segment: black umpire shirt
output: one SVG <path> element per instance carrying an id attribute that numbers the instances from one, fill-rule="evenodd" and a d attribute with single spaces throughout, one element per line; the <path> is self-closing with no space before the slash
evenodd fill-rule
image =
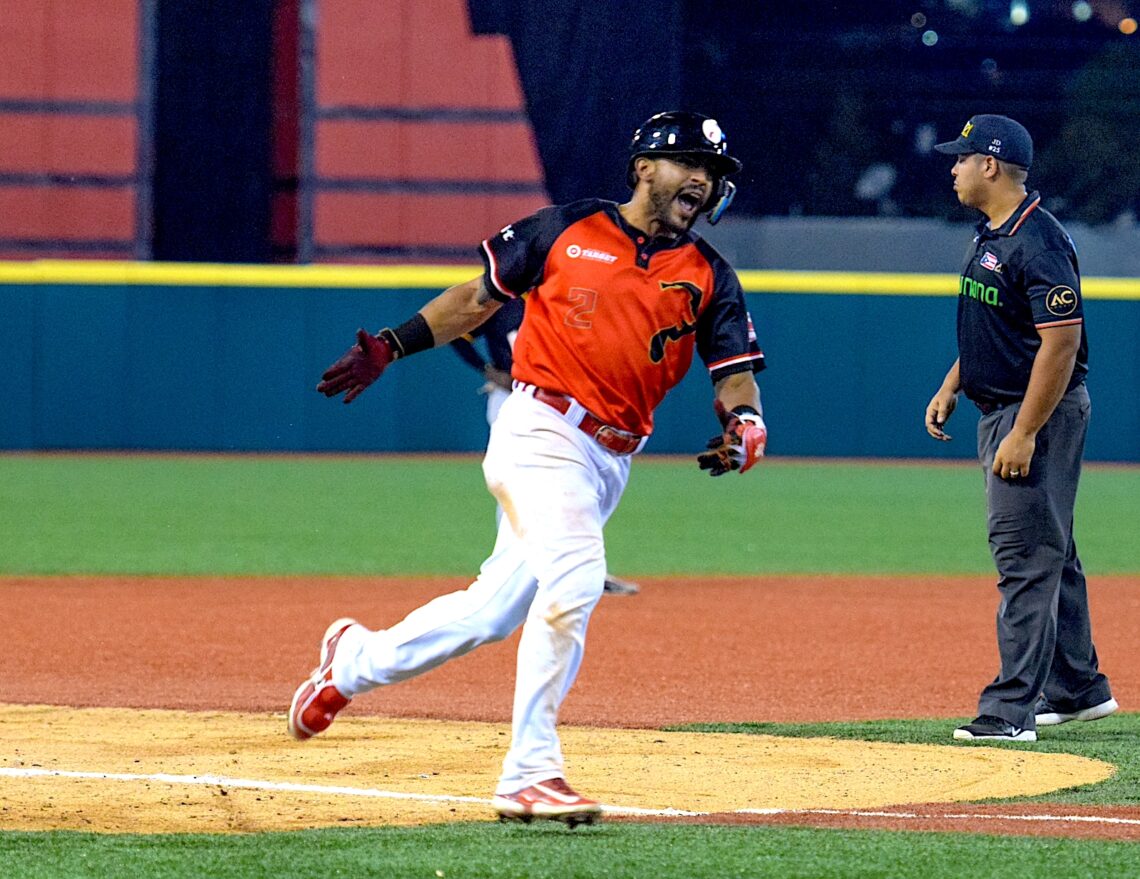
<path id="1" fill-rule="evenodd" d="M 1034 358 L 1040 346 L 1039 331 L 1050 327 L 1081 324 L 1081 343 L 1067 391 L 1081 383 L 1087 374 L 1088 346 L 1084 325 L 1078 263 L 1073 241 L 1058 221 L 1041 206 L 1038 192 L 1029 194 L 1010 218 L 997 229 L 989 229 L 983 220 L 967 252 L 959 283 L 957 326 L 961 391 L 982 408 L 1021 401 L 1025 395 Z"/>

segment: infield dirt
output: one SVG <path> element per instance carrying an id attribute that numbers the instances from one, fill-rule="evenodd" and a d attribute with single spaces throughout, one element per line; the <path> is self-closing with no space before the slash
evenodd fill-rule
<path id="1" fill-rule="evenodd" d="M 9 631 L 0 646 L 0 667 L 18 672 L 0 678 L 0 741 L 4 741 L 0 795 L 0 823 L 10 829 L 251 831 L 316 826 L 484 819 L 507 738 L 515 640 L 489 646 L 416 680 L 359 697 L 326 736 L 302 745 L 287 739 L 283 713 L 293 689 L 315 663 L 318 638 L 330 618 L 349 613 L 374 626 L 390 622 L 435 595 L 466 584 L 451 580 L 19 577 L 0 580 Z M 771 578 L 647 581 L 636 598 L 605 598 L 593 618 L 585 664 L 563 712 L 568 774 L 579 789 L 627 811 L 679 809 L 746 821 L 758 816 L 736 810 L 861 809 L 1038 793 L 1105 778 L 1112 768 L 1089 760 L 1023 750 L 899 745 L 659 732 L 652 727 L 696 721 L 800 721 L 967 715 L 996 661 L 992 630 L 995 591 L 987 578 Z M 1131 623 L 1140 595 L 1136 578 L 1102 578 L 1091 585 L 1095 635 L 1118 699 L 1127 707 L 1140 687 L 1140 665 L 1133 655 Z"/>
<path id="2" fill-rule="evenodd" d="M 69 829 L 108 832 L 255 832 L 327 826 L 404 824 L 494 817 L 487 801 L 510 729 L 504 724 L 360 718 L 340 719 L 324 738 L 301 744 L 283 739 L 285 716 L 151 710 L 130 711 L 128 725 L 121 710 L 2 705 L 0 728 L 12 774 L 0 775 L 0 811 L 5 829 Z M 870 809 L 903 802 L 945 803 L 1044 792 L 1108 778 L 1113 767 L 1075 756 L 980 748 L 976 749 L 774 737 L 571 727 L 561 732 L 570 774 L 580 787 L 618 811 L 739 813 L 743 810 Z"/>

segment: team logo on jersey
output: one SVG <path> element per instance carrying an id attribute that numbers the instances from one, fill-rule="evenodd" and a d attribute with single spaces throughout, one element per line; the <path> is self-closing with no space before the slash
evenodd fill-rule
<path id="1" fill-rule="evenodd" d="M 508 241 L 512 239 L 515 235 L 512 225 L 507 225 L 500 230 L 500 233 L 504 241 Z"/>
<path id="2" fill-rule="evenodd" d="M 566 249 L 567 256 L 573 259 L 581 258 L 611 264 L 617 261 L 617 256 L 604 251 L 592 248 L 583 248 L 576 244 L 570 244 Z"/>
<path id="3" fill-rule="evenodd" d="M 996 255 L 987 250 L 983 255 L 979 263 L 981 267 L 992 271 L 1000 273 L 1001 269 L 1001 264 Z"/>
<path id="4" fill-rule="evenodd" d="M 1076 310 L 1078 302 L 1078 296 L 1072 288 L 1067 286 L 1055 286 L 1046 294 L 1045 303 L 1048 310 L 1051 314 L 1062 317 L 1070 315 Z"/>
<path id="5" fill-rule="evenodd" d="M 661 282 L 660 286 L 663 292 L 674 289 L 683 291 L 688 295 L 689 313 L 682 316 L 679 325 L 667 327 L 655 333 L 650 342 L 649 354 L 651 362 L 658 363 L 664 359 L 667 343 L 679 341 L 685 336 L 695 332 L 698 311 L 702 296 L 702 290 L 695 284 L 685 281 Z"/>

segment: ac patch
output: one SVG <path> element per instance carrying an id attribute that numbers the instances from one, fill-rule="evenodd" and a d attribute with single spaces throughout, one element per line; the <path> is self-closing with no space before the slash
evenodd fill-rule
<path id="1" fill-rule="evenodd" d="M 1057 286 L 1048 291 L 1045 298 L 1046 307 L 1051 314 L 1061 317 L 1067 316 L 1075 312 L 1078 302 L 1078 296 L 1072 288 L 1065 286 Z"/>

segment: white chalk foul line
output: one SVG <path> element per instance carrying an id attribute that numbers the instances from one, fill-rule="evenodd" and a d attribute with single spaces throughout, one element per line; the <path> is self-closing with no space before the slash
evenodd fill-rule
<path id="1" fill-rule="evenodd" d="M 404 793 L 376 789 L 283 782 L 278 782 L 213 775 L 179 775 L 162 773 L 148 774 L 77 771 L 36 768 L 0 768 L 0 776 L 21 777 L 52 777 L 120 781 L 126 782 L 149 781 L 173 784 L 196 785 L 276 791 L 316 793 L 375 798 L 439 802 L 486 803 L 490 801 L 473 797 Z"/>
<path id="2" fill-rule="evenodd" d="M 491 806 L 491 800 L 478 797 L 422 794 L 343 786 L 280 782 L 213 775 L 191 775 L 94 772 L 24 767 L 0 767 L 0 777 L 30 778 L 49 777 L 130 782 L 149 781 L 172 784 L 212 786 L 271 791 L 297 792 L 436 803 L 462 803 Z M 822 815 L 884 818 L 921 821 L 942 820 L 998 820 L 1036 822 L 1058 822 L 1140 826 L 1140 819 L 1079 815 L 1031 815 L 980 813 L 921 814 L 916 812 L 821 809 L 748 808 L 715 812 L 674 809 L 650 809 L 627 806 L 603 805 L 605 814 L 647 817 L 701 817 L 715 814 L 772 816 L 795 815 Z"/>
<path id="3" fill-rule="evenodd" d="M 491 806 L 490 799 L 466 796 L 421 794 L 342 786 L 281 782 L 212 775 L 193 775 L 121 773 L 63 770 L 32 767 L 0 767 L 0 776 L 23 778 L 48 777 L 129 782 L 148 781 L 172 784 L 211 786 L 257 790 L 308 793 L 438 803 L 462 803 Z M 609 814 L 660 817 L 695 817 L 710 813 L 668 809 L 657 810 L 606 805 L 603 810 Z"/>
<path id="4" fill-rule="evenodd" d="M 1037 822 L 1063 822 L 1105 824 L 1134 825 L 1140 826 L 1140 819 L 1122 818 L 1106 816 L 1035 814 L 965 813 L 937 813 L 925 814 L 910 812 L 892 811 L 845 810 L 823 809 L 793 810 L 767 809 L 740 809 L 730 814 L 780 815 L 794 814 L 831 815 L 861 817 L 878 817 L 895 819 L 929 821 L 934 820 L 999 820 Z"/>

